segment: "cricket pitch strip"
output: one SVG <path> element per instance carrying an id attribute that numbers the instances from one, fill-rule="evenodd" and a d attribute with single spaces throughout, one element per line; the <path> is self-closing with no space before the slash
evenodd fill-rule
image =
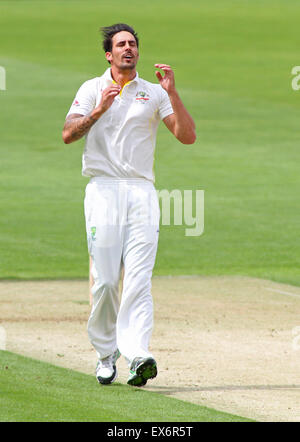
<path id="1" fill-rule="evenodd" d="M 169 277 L 153 277 L 152 292 L 154 300 L 154 329 L 151 342 L 151 349 L 158 364 L 158 376 L 147 384 L 145 389 L 260 421 L 300 421 L 300 288 L 266 280 L 244 277 L 209 277 L 193 276 Z M 96 354 L 88 340 L 86 327 L 90 309 L 88 298 L 88 281 L 1 281 L 0 286 L 0 326 L 5 332 L 5 341 L 1 343 L 7 350 L 93 375 L 96 363 Z M 122 357 L 118 362 L 119 382 L 126 383 L 129 369 Z M 100 387 L 95 378 L 95 389 Z"/>

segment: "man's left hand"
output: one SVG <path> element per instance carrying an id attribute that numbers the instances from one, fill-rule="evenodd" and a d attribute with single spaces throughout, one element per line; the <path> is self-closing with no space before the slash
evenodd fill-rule
<path id="1" fill-rule="evenodd" d="M 164 76 L 163 77 L 159 71 L 155 72 L 159 82 L 163 89 L 165 89 L 168 94 L 169 94 L 175 91 L 175 84 L 174 73 L 172 69 L 169 65 L 163 64 L 155 64 L 155 67 L 160 69 L 164 72 Z"/>

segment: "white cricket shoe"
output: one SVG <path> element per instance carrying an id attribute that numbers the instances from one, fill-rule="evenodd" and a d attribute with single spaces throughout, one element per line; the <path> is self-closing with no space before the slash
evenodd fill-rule
<path id="1" fill-rule="evenodd" d="M 118 374 L 117 372 L 116 363 L 117 359 L 120 357 L 120 353 L 117 349 L 114 353 L 102 359 L 99 359 L 97 364 L 96 371 L 96 377 L 99 383 L 105 385 L 113 383 L 116 379 Z"/>

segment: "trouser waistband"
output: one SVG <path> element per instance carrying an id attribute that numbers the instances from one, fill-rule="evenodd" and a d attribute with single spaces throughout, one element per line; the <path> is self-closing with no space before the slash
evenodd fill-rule
<path id="1" fill-rule="evenodd" d="M 97 177 L 91 177 L 89 182 L 91 183 L 96 182 L 94 183 L 112 184 L 116 185 L 117 184 L 132 184 L 149 185 L 153 186 L 153 182 L 143 178 L 127 178 L 101 177 L 95 176 Z"/>

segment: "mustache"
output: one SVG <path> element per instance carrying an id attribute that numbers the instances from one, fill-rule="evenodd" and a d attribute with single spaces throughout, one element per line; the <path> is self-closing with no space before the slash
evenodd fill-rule
<path id="1" fill-rule="evenodd" d="M 134 57 L 134 54 L 130 51 L 128 51 L 121 56 L 124 57 L 130 56 Z"/>

